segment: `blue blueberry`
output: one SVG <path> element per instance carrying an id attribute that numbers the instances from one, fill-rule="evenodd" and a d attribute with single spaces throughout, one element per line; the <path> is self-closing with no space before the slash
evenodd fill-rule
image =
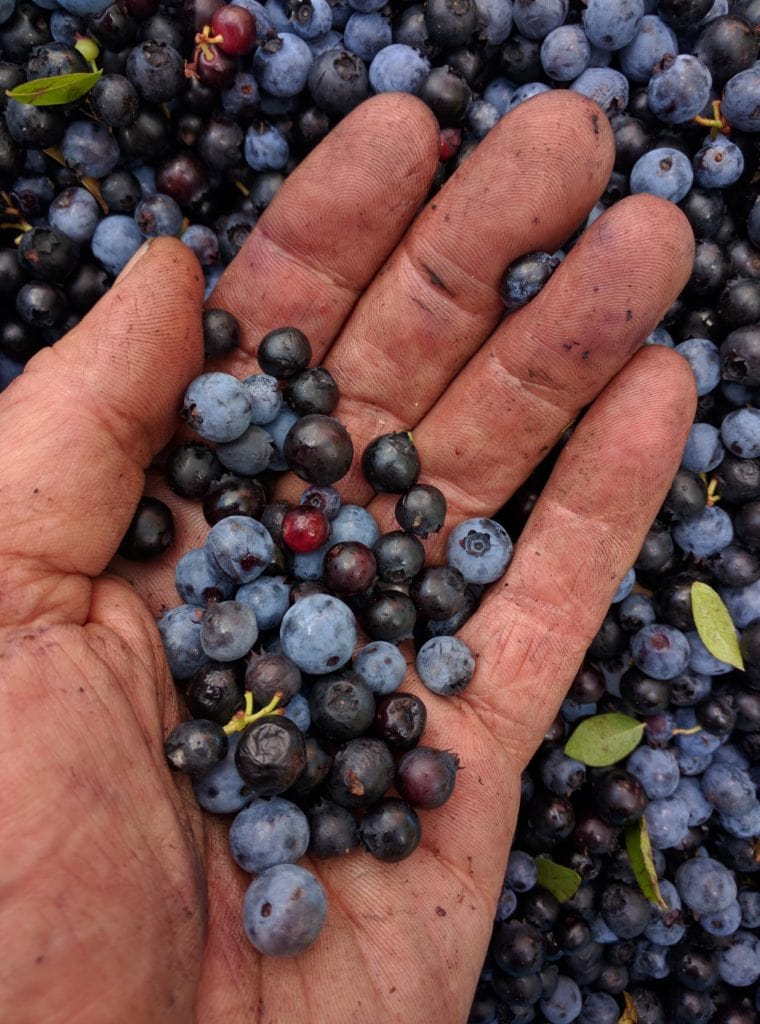
<path id="1" fill-rule="evenodd" d="M 485 137 L 488 133 L 498 122 L 501 116 L 496 107 L 481 99 L 474 99 L 470 102 L 467 112 L 467 120 L 473 138 L 479 140 Z"/>
<path id="2" fill-rule="evenodd" d="M 737 766 L 718 762 L 711 765 L 704 773 L 701 782 L 704 795 L 720 813 L 731 816 L 740 815 L 751 808 L 756 801 L 755 788 L 747 772 Z"/>
<path id="3" fill-rule="evenodd" d="M 245 476 L 257 476 L 270 466 L 277 453 L 274 441 L 271 435 L 262 427 L 252 424 L 243 434 L 231 441 L 217 445 L 216 454 L 223 466 L 234 473 Z"/>
<path id="4" fill-rule="evenodd" d="M 518 32 L 530 39 L 543 40 L 553 30 L 563 24 L 567 15 L 569 6 L 569 0 L 520 0 L 513 6 L 513 18 L 515 27 Z"/>
<path id="5" fill-rule="evenodd" d="M 647 152 L 636 161 L 630 173 L 630 193 L 650 193 L 675 203 L 680 202 L 691 189 L 693 181 L 693 172 L 689 158 L 679 150 L 668 147 L 661 147 Z"/>
<path id="6" fill-rule="evenodd" d="M 248 654 L 258 638 L 258 628 L 254 612 L 249 605 L 233 600 L 212 602 L 207 608 L 201 624 L 200 641 L 204 651 L 211 659 L 222 662 L 236 661 Z"/>
<path id="7" fill-rule="evenodd" d="M 288 609 L 290 588 L 283 577 L 267 576 L 262 576 L 239 587 L 235 595 L 236 600 L 249 605 L 253 610 L 260 629 L 265 630 L 278 628 L 285 613 Z"/>
<path id="8" fill-rule="evenodd" d="M 289 800 L 276 796 L 266 800 L 259 800 L 239 812 L 232 823 L 229 833 L 230 851 L 235 862 L 247 872 L 259 874 L 278 864 L 294 863 L 304 855 L 308 846 L 309 836 L 308 821 L 304 812 Z"/>
<path id="9" fill-rule="evenodd" d="M 552 87 L 543 82 L 535 81 L 520 85 L 515 89 L 509 102 L 509 110 L 513 110 L 522 103 L 540 94 L 550 92 Z"/>
<path id="10" fill-rule="evenodd" d="M 311 714 L 309 701 L 305 694 L 301 693 L 296 693 L 284 707 L 284 716 L 288 718 L 306 735 L 311 725 Z"/>
<path id="11" fill-rule="evenodd" d="M 686 637 L 680 630 L 668 625 L 655 623 L 644 627 L 632 636 L 630 644 L 631 655 L 636 666 L 643 672 L 655 679 L 672 679 L 684 672 L 688 665 L 690 650 Z"/>
<path id="12" fill-rule="evenodd" d="M 701 825 L 708 821 L 713 812 L 713 807 L 704 794 L 700 780 L 694 777 L 680 777 L 675 793 L 687 806 L 689 813 L 688 823 L 690 827 Z"/>
<path id="13" fill-rule="evenodd" d="M 714 139 L 709 137 L 693 158 L 695 183 L 702 188 L 726 188 L 734 184 L 742 175 L 745 163 L 743 153 L 739 146 L 721 134 Z"/>
<path id="14" fill-rule="evenodd" d="M 721 372 L 720 367 L 720 353 L 718 347 L 708 339 L 698 338 L 690 338 L 676 346 L 675 350 L 688 361 L 694 375 L 698 395 L 702 397 L 716 388 L 720 381 Z"/>
<path id="15" fill-rule="evenodd" d="M 271 95 L 279 97 L 295 97 L 304 89 L 314 57 L 308 43 L 298 35 L 291 33 L 284 33 L 276 36 L 257 49 L 253 62 L 254 72 L 261 86 Z"/>
<path id="16" fill-rule="evenodd" d="M 607 50 L 618 50 L 630 43 L 636 35 L 644 14 L 644 0 L 587 0 L 582 22 L 584 30 L 589 40 L 594 46 Z"/>
<path id="17" fill-rule="evenodd" d="M 183 223 L 183 212 L 175 200 L 169 196 L 161 193 L 157 193 L 143 199 L 137 206 L 134 213 L 135 220 L 142 234 L 148 237 L 167 236 L 178 237 L 181 232 Z"/>
<path id="18" fill-rule="evenodd" d="M 579 1015 L 582 1009 L 582 995 L 577 983 L 569 977 L 561 975 L 557 978 L 557 983 L 551 995 L 539 1001 L 539 1006 L 548 1024 L 571 1024 Z"/>
<path id="19" fill-rule="evenodd" d="M 459 571 L 468 583 L 487 584 L 500 578 L 505 572 L 513 554 L 513 545 L 505 529 L 494 520 L 483 518 L 467 519 L 456 526 L 450 533 L 446 547 L 446 557 L 448 564 Z"/>
<path id="20" fill-rule="evenodd" d="M 698 58 L 689 54 L 681 53 L 677 55 L 669 54 L 654 69 L 648 85 L 648 100 L 650 111 L 665 124 L 682 124 L 690 121 L 701 112 L 710 100 L 712 83 L 712 77 L 709 70 Z"/>
<path id="21" fill-rule="evenodd" d="M 322 929 L 327 913 L 327 902 L 324 890 L 318 879 L 305 869 L 293 864 L 281 864 L 270 868 L 252 882 L 244 897 L 243 922 L 245 931 L 250 941 L 259 952 L 269 956 L 294 956 L 304 951 L 313 944 Z"/>
<path id="22" fill-rule="evenodd" d="M 659 883 L 661 894 L 667 906 L 667 910 L 663 910 L 657 907 L 653 908 L 653 915 L 643 934 L 649 940 L 662 946 L 673 946 L 680 942 L 685 935 L 686 927 L 680 918 L 673 913 L 681 908 L 681 900 L 675 885 L 667 879 L 661 879 Z"/>
<path id="23" fill-rule="evenodd" d="M 513 22 L 513 7 L 512 0 L 474 0 L 477 13 L 477 37 L 487 46 L 497 46 L 504 42 L 509 36 Z M 485 100 L 489 98 L 484 95 Z"/>
<path id="24" fill-rule="evenodd" d="M 721 434 L 719 429 L 711 424 L 702 422 L 698 422 L 693 424 L 687 439 L 682 458 L 681 465 L 692 472 L 697 473 L 709 472 L 721 462 L 725 454 L 725 449 L 721 441 Z"/>
<path id="25" fill-rule="evenodd" d="M 657 344 L 673 349 L 675 344 L 669 332 L 663 326 L 657 326 L 646 338 L 642 344 L 647 345 Z"/>
<path id="26" fill-rule="evenodd" d="M 620 1016 L 620 1010 L 616 1001 L 611 994 L 601 991 L 590 991 L 585 996 L 580 1014 L 576 1019 L 578 1024 L 617 1024 Z"/>
<path id="27" fill-rule="evenodd" d="M 590 65 L 591 49 L 587 36 L 580 25 L 562 25 L 549 33 L 543 41 L 540 52 L 541 65 L 548 77 L 556 81 L 567 82 L 575 79 Z"/>
<path id="28" fill-rule="evenodd" d="M 747 459 L 760 457 L 760 409 L 750 407 L 738 409 L 727 414 L 723 419 L 720 432 L 724 445 L 736 456 Z"/>
<path id="29" fill-rule="evenodd" d="M 184 603 L 205 608 L 209 601 L 227 600 L 233 595 L 233 583 L 208 556 L 206 548 L 196 548 L 188 551 L 180 557 L 175 568 L 175 584 L 179 597 Z"/>
<path id="30" fill-rule="evenodd" d="M 397 646 L 385 641 L 374 641 L 361 648 L 354 658 L 352 667 L 354 672 L 363 680 L 376 696 L 386 696 L 396 691 L 404 680 L 407 669 L 406 659 Z"/>
<path id="31" fill-rule="evenodd" d="M 289 156 L 289 146 L 287 140 L 275 127 L 264 122 L 249 126 L 246 132 L 244 143 L 244 155 L 246 163 L 255 171 L 279 170 L 287 163 Z"/>
<path id="32" fill-rule="evenodd" d="M 256 78 L 252 73 L 239 71 L 235 75 L 231 85 L 222 91 L 220 96 L 222 109 L 225 115 L 231 119 L 246 122 L 259 113 L 261 102 L 261 96 Z"/>
<path id="33" fill-rule="evenodd" d="M 229 739 L 228 750 L 225 758 L 208 772 L 198 778 L 192 780 L 195 796 L 201 808 L 205 811 L 216 814 L 231 814 L 239 812 L 254 799 L 255 795 L 248 788 L 237 770 L 235 763 L 235 752 L 241 733 L 234 733 Z"/>
<path id="34" fill-rule="evenodd" d="M 742 914 L 738 900 L 721 911 L 706 915 L 700 915 L 699 922 L 702 929 L 709 934 L 724 937 L 734 934 L 740 926 Z"/>
<path id="35" fill-rule="evenodd" d="M 416 50 L 404 44 L 393 43 L 376 54 L 369 67 L 369 82 L 375 92 L 398 91 L 416 94 L 430 69 L 430 62 Z"/>
<path id="36" fill-rule="evenodd" d="M 303 4 L 296 7 L 290 17 L 290 21 L 294 32 L 305 40 L 315 39 L 327 33 L 332 27 L 332 10 L 328 0 L 309 0 L 309 4 Z"/>
<path id="37" fill-rule="evenodd" d="M 502 922 L 510 919 L 517 908 L 517 896 L 509 886 L 505 884 L 502 889 L 497 905 L 494 917 L 495 922 Z"/>
<path id="38" fill-rule="evenodd" d="M 620 51 L 618 55 L 621 70 L 631 82 L 644 83 L 649 82 L 654 66 L 660 63 L 667 53 L 676 54 L 679 49 L 675 33 L 660 17 L 648 14 L 641 19 L 635 36 Z"/>
<path id="39" fill-rule="evenodd" d="M 287 470 L 288 465 L 283 456 L 282 451 L 285 439 L 290 430 L 300 417 L 288 406 L 283 405 L 273 420 L 266 424 L 267 431 L 273 439 L 276 447 L 276 454 L 270 465 L 270 469 L 280 472 Z"/>
<path id="40" fill-rule="evenodd" d="M 87 16 L 99 13 L 103 8 L 102 0 L 58 0 L 58 5 L 68 11 L 74 14 Z"/>
<path id="41" fill-rule="evenodd" d="M 628 82 L 624 75 L 612 68 L 590 66 L 572 82 L 570 89 L 593 100 L 609 115 L 623 110 L 627 107 L 629 99 L 629 87 Z"/>
<path id="42" fill-rule="evenodd" d="M 730 943 L 717 951 L 717 966 L 720 977 L 727 985 L 739 988 L 744 988 L 755 983 L 760 976 L 760 938 L 748 931 L 740 929 L 734 933 Z"/>
<path id="43" fill-rule="evenodd" d="M 697 516 L 684 522 L 673 524 L 672 537 L 681 550 L 698 558 L 705 558 L 717 553 L 733 541 L 734 533 L 731 517 L 726 511 L 717 506 L 706 506 L 704 510 Z"/>
<path id="44" fill-rule="evenodd" d="M 330 545 L 351 541 L 355 541 L 363 544 L 370 548 L 374 547 L 380 536 L 380 530 L 373 516 L 365 509 L 359 506 L 350 504 L 343 504 L 331 522 Z"/>
<path id="45" fill-rule="evenodd" d="M 323 53 L 333 50 L 339 50 L 344 49 L 344 42 L 342 33 L 334 29 L 313 40 L 308 41 L 308 45 L 313 59 L 315 59 Z"/>
<path id="46" fill-rule="evenodd" d="M 735 74 L 726 84 L 722 96 L 721 112 L 723 116 L 733 128 L 750 133 L 760 132 L 760 105 L 757 100 L 760 95 L 760 62 L 753 67 Z"/>
<path id="47" fill-rule="evenodd" d="M 644 815 L 653 849 L 668 849 L 678 844 L 684 837 L 688 830 L 689 807 L 676 795 L 650 801 L 644 811 Z"/>
<path id="48" fill-rule="evenodd" d="M 433 692 L 447 696 L 460 693 L 470 682 L 475 668 L 475 659 L 469 647 L 459 638 L 452 636 L 432 637 L 420 647 L 416 659 L 416 667 L 417 673 L 424 685 Z"/>
<path id="49" fill-rule="evenodd" d="M 240 437 L 250 424 L 251 402 L 248 390 L 239 380 L 229 374 L 217 372 L 203 374 L 193 380 L 186 391 L 181 415 L 198 434 L 205 439 L 216 442 L 228 442 Z"/>
<path id="50" fill-rule="evenodd" d="M 271 375 L 260 373 L 245 377 L 242 382 L 249 391 L 251 402 L 251 423 L 258 425 L 265 425 L 271 423 L 278 415 L 281 410 L 283 402 L 282 395 L 277 379 Z"/>
<path id="51" fill-rule="evenodd" d="M 91 248 L 94 256 L 112 276 L 116 277 L 143 243 L 144 239 L 132 217 L 117 214 L 103 217 L 95 228 L 91 241 Z"/>
<path id="52" fill-rule="evenodd" d="M 760 801 L 755 800 L 748 808 L 738 814 L 719 814 L 719 821 L 723 830 L 733 836 L 740 838 L 751 838 L 760 834 Z"/>
<path id="53" fill-rule="evenodd" d="M 634 568 L 630 568 L 626 573 L 619 584 L 617 589 L 611 600 L 611 604 L 617 604 L 625 600 L 631 593 L 636 581 L 636 573 Z"/>
<path id="54" fill-rule="evenodd" d="M 752 620 L 760 617 L 760 580 L 743 587 L 731 588 L 720 588 L 720 594 L 729 611 L 734 625 L 740 629 L 744 629 Z"/>
<path id="55" fill-rule="evenodd" d="M 636 944 L 636 949 L 632 966 L 632 971 L 635 977 L 643 979 L 649 978 L 663 980 L 670 974 L 670 965 L 668 957 L 668 948 L 641 937 Z"/>
<path id="56" fill-rule="evenodd" d="M 284 654 L 297 664 L 302 671 L 314 675 L 321 675 L 335 671 L 347 663 L 351 657 L 357 638 L 356 618 L 350 608 L 336 597 L 326 594 L 315 594 L 301 599 L 290 608 L 283 618 L 280 628 L 280 637 Z"/>
<path id="57" fill-rule="evenodd" d="M 210 557 L 228 577 L 237 583 L 247 583 L 259 577 L 270 564 L 274 549 L 272 538 L 264 526 L 259 522 L 247 516 L 234 515 L 224 518 L 212 527 L 206 539 L 206 548 Z"/>
<path id="58" fill-rule="evenodd" d="M 378 52 L 392 43 L 392 31 L 387 18 L 377 12 L 366 14 L 357 13 L 352 15 L 346 24 L 344 31 L 344 44 L 346 48 L 369 64 Z"/>
<path id="59" fill-rule="evenodd" d="M 323 545 L 314 551 L 306 553 L 296 553 L 293 557 L 291 565 L 291 573 L 295 579 L 305 581 L 315 581 L 324 579 L 325 572 L 324 563 L 327 552 L 333 541 L 329 540 Z"/>
<path id="60" fill-rule="evenodd" d="M 669 749 L 656 749 L 641 745 L 629 757 L 626 763 L 626 769 L 639 779 L 649 799 L 658 799 L 670 796 L 675 793 L 680 779 L 679 767 L 673 751 Z"/>
<path id="61" fill-rule="evenodd" d="M 188 226 L 181 236 L 181 240 L 196 256 L 204 269 L 215 268 L 219 265 L 221 257 L 218 236 L 211 228 L 205 225 L 192 224 Z"/>
<path id="62" fill-rule="evenodd" d="M 100 210 L 94 196 L 82 187 L 72 187 L 63 190 L 53 199 L 48 211 L 48 218 L 51 226 L 77 243 L 84 243 L 90 240 L 100 219 Z"/>
<path id="63" fill-rule="evenodd" d="M 683 902 L 693 911 L 698 914 L 714 913 L 723 910 L 736 900 L 737 888 L 733 874 L 721 863 L 713 858 L 698 856 L 685 861 L 676 870 L 675 883 Z"/>
<path id="64" fill-rule="evenodd" d="M 733 666 L 716 658 L 707 649 L 697 631 L 693 630 L 686 633 L 690 649 L 689 668 L 691 673 L 708 677 L 727 673 L 733 671 Z"/>
<path id="65" fill-rule="evenodd" d="M 545 788 L 556 795 L 565 797 L 569 796 L 585 782 L 586 778 L 585 766 L 580 762 L 566 755 L 560 746 L 549 751 L 540 763 L 540 777 Z"/>
<path id="66" fill-rule="evenodd" d="M 178 680 L 188 679 L 209 660 L 201 645 L 200 638 L 201 621 L 203 613 L 196 605 L 182 604 L 163 613 L 157 624 L 167 660 L 172 676 Z"/>
<path id="67" fill-rule="evenodd" d="M 509 855 L 505 878 L 506 883 L 515 892 L 521 893 L 531 891 L 538 883 L 538 869 L 534 858 L 531 854 L 514 848 Z"/>
<path id="68" fill-rule="evenodd" d="M 738 901 L 741 912 L 741 924 L 747 929 L 756 929 L 760 927 L 760 891 L 749 889 L 744 889 L 739 891 L 738 896 Z"/>
<path id="69" fill-rule="evenodd" d="M 515 90 L 515 84 L 504 78 L 493 78 L 484 89 L 483 94 L 484 99 L 499 111 L 501 117 L 510 109 L 510 102 Z"/>

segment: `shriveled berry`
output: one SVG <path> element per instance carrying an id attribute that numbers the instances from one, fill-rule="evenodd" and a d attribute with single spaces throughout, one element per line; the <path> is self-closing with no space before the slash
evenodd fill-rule
<path id="1" fill-rule="evenodd" d="M 393 750 L 409 751 L 417 745 L 424 731 L 427 715 L 425 703 L 413 693 L 392 693 L 381 699 L 377 705 L 373 730 Z"/>
<path id="2" fill-rule="evenodd" d="M 237 711 L 242 709 L 244 702 L 241 663 L 228 663 L 210 662 L 200 668 L 189 681 L 185 695 L 188 709 L 193 718 L 210 720 L 220 725 L 226 725 Z"/>
<path id="3" fill-rule="evenodd" d="M 213 721 L 196 719 L 186 722 L 181 723 L 168 735 L 164 748 L 166 759 L 173 770 L 196 777 L 208 771 L 221 761 L 227 753 L 228 739 L 221 726 Z"/>
<path id="4" fill-rule="evenodd" d="M 269 715 L 250 723 L 242 733 L 235 755 L 236 766 L 243 780 L 260 796 L 273 796 L 282 792 L 294 783 L 306 765 L 305 743 L 303 734 L 291 720 L 283 716 Z"/>
<path id="5" fill-rule="evenodd" d="M 281 654 L 265 654 L 250 661 L 245 673 L 245 686 L 252 694 L 255 706 L 266 706 L 278 692 L 281 696 L 281 703 L 285 704 L 301 690 L 302 680 L 300 669 L 288 658 Z"/>
<path id="6" fill-rule="evenodd" d="M 329 798 L 339 805 L 350 809 L 368 806 L 382 797 L 393 782 L 394 768 L 392 755 L 383 740 L 370 737 L 359 737 L 343 744 L 336 753 L 327 781 L 326 788 Z"/>
<path id="7" fill-rule="evenodd" d="M 357 675 L 349 671 L 345 671 L 316 680 L 312 686 L 309 697 L 313 728 L 319 734 L 331 739 L 340 741 L 359 736 L 368 730 L 374 718 L 375 706 L 371 690 Z"/>

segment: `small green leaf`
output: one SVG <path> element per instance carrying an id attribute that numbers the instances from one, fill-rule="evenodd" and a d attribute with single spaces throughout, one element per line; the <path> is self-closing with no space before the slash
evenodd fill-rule
<path id="1" fill-rule="evenodd" d="M 625 1003 L 625 1008 L 619 1019 L 618 1024 L 638 1024 L 638 1016 L 636 1008 L 632 998 L 628 992 L 624 990 L 623 994 Z"/>
<path id="2" fill-rule="evenodd" d="M 581 877 L 576 871 L 556 863 L 546 856 L 540 855 L 535 858 L 538 872 L 538 884 L 549 891 L 560 903 L 572 898 L 575 894 L 581 881 Z"/>
<path id="3" fill-rule="evenodd" d="M 565 746 L 565 754 L 589 766 L 602 767 L 611 765 L 621 760 L 637 747 L 643 734 L 645 725 L 628 716 L 618 713 L 607 713 L 586 718 L 578 725 Z"/>
<path id="4" fill-rule="evenodd" d="M 717 592 L 710 586 L 702 582 L 696 581 L 691 586 L 691 605 L 697 631 L 702 642 L 711 655 L 719 660 L 742 670 L 744 666 L 739 644 L 738 635 L 727 608 Z"/>
<path id="5" fill-rule="evenodd" d="M 657 873 L 655 868 L 652 847 L 647 825 L 645 819 L 641 818 L 627 826 L 625 833 L 626 848 L 636 880 L 643 895 L 651 902 L 663 910 L 667 910 L 668 906 L 661 893 Z"/>
<path id="6" fill-rule="evenodd" d="M 40 106 L 62 105 L 79 99 L 91 90 L 102 75 L 102 69 L 90 72 L 80 72 L 64 75 L 41 78 L 25 82 L 6 92 L 9 97 L 21 103 Z"/>

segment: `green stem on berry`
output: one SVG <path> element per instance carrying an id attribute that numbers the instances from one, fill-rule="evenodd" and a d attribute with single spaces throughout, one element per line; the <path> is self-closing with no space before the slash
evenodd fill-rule
<path id="1" fill-rule="evenodd" d="M 223 727 L 225 733 L 229 735 L 241 731 L 254 721 L 271 714 L 283 714 L 283 709 L 277 707 L 283 695 L 279 690 L 267 705 L 254 713 L 253 708 L 253 694 L 249 691 L 245 691 L 245 709 L 235 713 L 229 723 Z"/>
<path id="2" fill-rule="evenodd" d="M 678 728 L 673 730 L 671 736 L 684 735 L 693 735 L 698 733 L 702 731 L 702 726 L 698 725 L 693 726 L 695 727 L 687 728 Z"/>
<path id="3" fill-rule="evenodd" d="M 693 121 L 701 126 L 710 128 L 711 137 L 715 139 L 719 133 L 726 135 L 730 134 L 731 130 L 730 126 L 721 113 L 721 100 L 716 100 L 712 102 L 713 118 L 705 118 L 699 115 L 694 117 Z"/>

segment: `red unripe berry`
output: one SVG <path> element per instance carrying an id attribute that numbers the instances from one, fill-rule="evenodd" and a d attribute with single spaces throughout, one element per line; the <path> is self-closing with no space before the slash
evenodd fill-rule
<path id="1" fill-rule="evenodd" d="M 252 14 L 244 8 L 232 5 L 226 5 L 217 8 L 212 15 L 210 25 L 213 36 L 222 36 L 218 44 L 226 53 L 233 55 L 244 55 L 250 52 L 255 47 L 257 32 L 257 26 L 256 21 Z"/>
<path id="2" fill-rule="evenodd" d="M 330 528 L 329 521 L 322 510 L 305 506 L 297 506 L 286 513 L 283 519 L 282 530 L 282 539 L 289 549 L 297 553 L 308 553 L 317 549 L 328 539 Z"/>
<path id="3" fill-rule="evenodd" d="M 237 62 L 235 58 L 224 52 L 217 45 L 207 44 L 203 47 L 198 47 L 195 65 L 197 74 L 201 82 L 208 87 L 220 89 L 230 88 L 237 70 Z"/>
<path id="4" fill-rule="evenodd" d="M 461 132 L 459 128 L 448 127 L 440 130 L 440 160 L 446 161 L 455 155 L 458 150 L 461 143 Z"/>

